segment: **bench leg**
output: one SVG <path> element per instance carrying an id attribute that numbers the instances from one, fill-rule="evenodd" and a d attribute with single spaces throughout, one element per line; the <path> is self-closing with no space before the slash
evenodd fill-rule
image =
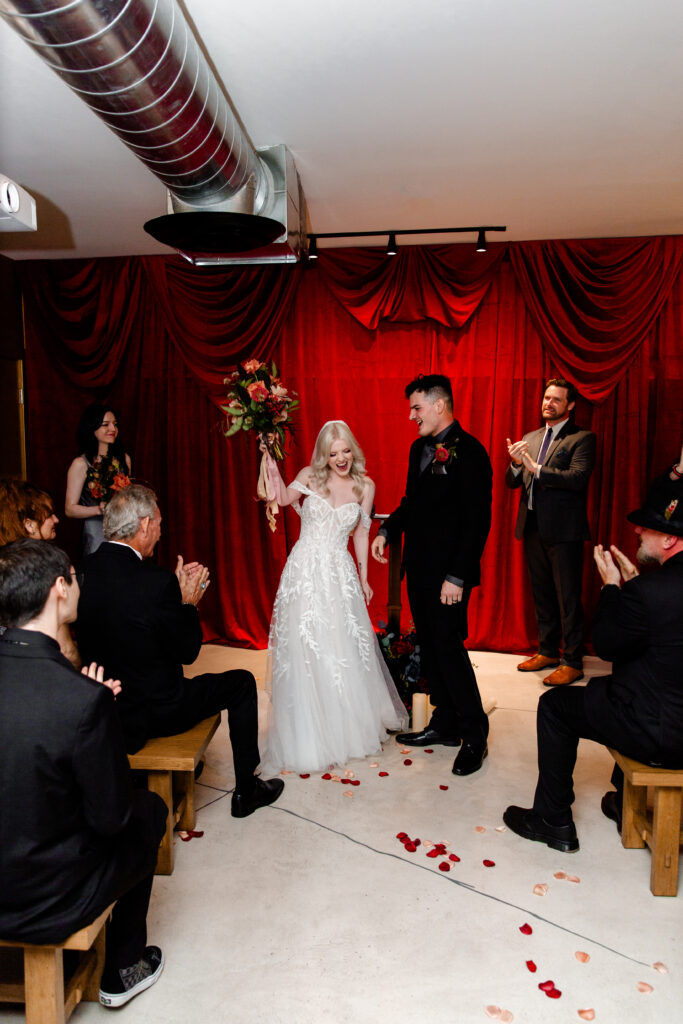
<path id="1" fill-rule="evenodd" d="M 634 787 L 626 777 L 624 781 L 622 812 L 622 844 L 625 849 L 643 848 L 646 844 L 637 823 L 644 818 L 647 806 L 647 786 Z"/>
<path id="2" fill-rule="evenodd" d="M 179 800 L 183 801 L 182 812 L 179 819 L 178 826 L 181 830 L 190 830 L 194 829 L 196 823 L 195 800 L 195 785 L 194 772 L 174 772 L 174 779 L 178 794 Z"/>
<path id="3" fill-rule="evenodd" d="M 172 771 L 150 771 L 148 773 L 148 790 L 157 793 L 163 800 L 168 810 L 165 833 L 160 845 L 155 874 L 168 875 L 172 874 L 174 858 L 173 843 L 174 817 L 172 777 Z"/>
<path id="4" fill-rule="evenodd" d="M 96 938 L 91 948 L 95 961 L 83 990 L 82 1001 L 98 1002 L 101 978 L 103 971 L 106 952 L 106 936 L 107 924 L 105 923 Z"/>
<path id="5" fill-rule="evenodd" d="M 24 949 L 25 985 L 25 1006 L 26 1024 L 65 1024 L 63 954 L 61 949 L 52 947 L 33 947 Z"/>
<path id="6" fill-rule="evenodd" d="M 654 795 L 653 821 L 651 850 L 652 856 L 650 886 L 652 893 L 659 896 L 677 896 L 681 813 L 681 789 L 671 787 L 655 787 Z"/>

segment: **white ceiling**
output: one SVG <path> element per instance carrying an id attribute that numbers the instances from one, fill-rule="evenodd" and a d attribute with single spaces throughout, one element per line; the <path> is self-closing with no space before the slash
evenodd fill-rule
<path id="1" fill-rule="evenodd" d="M 313 231 L 396 229 L 485 223 L 507 225 L 507 239 L 566 238 L 683 233 L 683 5 L 680 0 L 351 0 L 268 0 L 239 4 L 224 0 L 186 0 L 185 6 L 255 146 L 287 143 L 299 168 Z M 29 191 L 38 202 L 39 228 L 35 234 L 0 234 L 0 251 L 15 258 L 86 257 L 169 252 L 143 232 L 143 221 L 165 213 L 165 189 L 5 24 L 0 22 L 0 170 Z"/>

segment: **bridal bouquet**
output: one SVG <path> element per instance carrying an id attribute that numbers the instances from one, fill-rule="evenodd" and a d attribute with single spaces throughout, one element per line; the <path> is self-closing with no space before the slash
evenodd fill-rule
<path id="1" fill-rule="evenodd" d="M 268 471 L 266 452 L 276 461 L 284 460 L 284 447 L 287 433 L 293 433 L 289 417 L 299 404 L 296 393 L 283 385 L 274 362 L 270 367 L 256 359 L 250 359 L 237 367 L 224 381 L 229 387 L 226 403 L 220 406 L 227 416 L 225 437 L 231 437 L 242 431 L 256 431 L 263 451 L 256 496 L 266 502 L 266 513 L 271 530 L 276 530 L 275 514 L 278 510 L 276 482 Z"/>

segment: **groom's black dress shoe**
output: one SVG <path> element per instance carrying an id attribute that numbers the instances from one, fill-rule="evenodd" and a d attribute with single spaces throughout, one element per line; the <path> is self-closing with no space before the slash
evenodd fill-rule
<path id="1" fill-rule="evenodd" d="M 608 818 L 616 823 L 618 832 L 621 834 L 622 830 L 622 813 L 618 795 L 615 791 L 609 791 L 602 796 L 601 805 L 601 809 L 603 814 Z"/>
<path id="2" fill-rule="evenodd" d="M 482 747 L 480 744 L 474 745 L 463 742 L 459 753 L 455 759 L 452 770 L 452 773 L 459 776 L 466 776 L 474 773 L 480 769 L 488 753 L 486 743 Z"/>
<path id="3" fill-rule="evenodd" d="M 503 822 L 514 832 L 523 838 L 544 843 L 550 848 L 563 852 L 575 852 L 580 848 L 574 823 L 558 826 L 549 824 L 536 812 L 532 809 L 521 808 L 513 805 L 508 807 L 503 815 Z"/>
<path id="4" fill-rule="evenodd" d="M 236 791 L 232 794 L 231 812 L 233 817 L 246 817 L 259 808 L 271 804 L 277 800 L 284 788 L 284 781 L 276 778 L 266 781 L 256 778 L 254 789 L 250 795 L 244 795 Z"/>
<path id="5" fill-rule="evenodd" d="M 425 729 L 419 732 L 410 732 L 397 734 L 395 738 L 398 743 L 408 744 L 414 746 L 428 746 L 440 744 L 448 746 L 459 746 L 461 742 L 459 738 L 443 736 L 435 730 L 427 726 Z"/>

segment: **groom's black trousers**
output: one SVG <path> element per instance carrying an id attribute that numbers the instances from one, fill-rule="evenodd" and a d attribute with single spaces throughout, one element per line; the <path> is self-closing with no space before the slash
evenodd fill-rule
<path id="1" fill-rule="evenodd" d="M 467 636 L 467 607 L 471 591 L 465 587 L 462 601 L 451 605 L 442 604 L 440 600 L 440 586 L 423 586 L 415 583 L 408 577 L 408 595 L 420 649 L 421 671 L 428 683 L 431 701 L 436 707 L 429 725 L 444 736 L 461 738 L 465 742 L 479 747 L 488 737 L 489 722 L 483 709 L 475 675 L 464 641 Z"/>

